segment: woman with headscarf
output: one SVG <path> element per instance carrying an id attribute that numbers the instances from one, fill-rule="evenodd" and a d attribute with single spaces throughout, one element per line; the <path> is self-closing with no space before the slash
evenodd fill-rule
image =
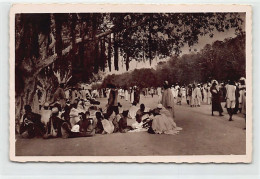
<path id="1" fill-rule="evenodd" d="M 218 111 L 219 112 L 219 116 L 223 116 L 223 110 L 221 105 L 220 92 L 218 88 L 217 87 L 217 81 L 214 81 L 212 84 L 211 88 L 210 89 L 211 94 L 212 98 L 212 116 L 214 116 L 213 112 L 216 111 Z"/>

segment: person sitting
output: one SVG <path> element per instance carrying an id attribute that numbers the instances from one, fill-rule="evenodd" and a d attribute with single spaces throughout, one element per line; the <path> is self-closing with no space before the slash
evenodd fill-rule
<path id="1" fill-rule="evenodd" d="M 47 122 L 48 123 L 51 116 L 51 112 L 52 113 L 50 109 L 49 108 L 49 103 L 46 102 L 40 112 L 41 112 L 41 122 L 46 126 L 47 126 Z"/>
<path id="2" fill-rule="evenodd" d="M 87 112 L 84 114 L 82 114 L 82 118 L 79 123 L 79 134 L 77 135 L 74 136 L 77 137 L 75 136 L 81 137 L 91 137 L 95 135 L 95 131 L 97 124 L 96 114 L 95 116 L 92 116 L 89 111 L 85 111 Z"/>
<path id="3" fill-rule="evenodd" d="M 132 105 L 129 110 L 128 117 L 132 119 L 135 119 L 137 111 L 138 111 L 138 107 L 136 106 L 137 104 L 138 103 L 134 101 L 132 104 Z"/>
<path id="4" fill-rule="evenodd" d="M 61 106 L 61 108 L 64 108 L 66 103 L 66 97 L 64 89 L 64 85 L 65 84 L 61 83 L 55 92 L 53 96 L 53 102 L 51 103 L 55 103 L 58 102 Z"/>
<path id="5" fill-rule="evenodd" d="M 127 126 L 132 126 L 132 123 L 133 125 L 136 121 L 136 114 L 138 110 L 138 107 L 136 106 L 137 104 L 138 103 L 134 101 L 132 104 L 132 105 L 129 110 L 128 115 L 127 122 Z"/>
<path id="6" fill-rule="evenodd" d="M 45 135 L 44 136 L 45 139 L 52 138 L 60 137 L 62 136 L 61 131 L 61 127 L 63 122 L 64 122 L 61 118 L 57 117 L 59 116 L 59 111 L 57 107 L 56 107 L 52 109 L 52 114 L 48 123 L 47 124 L 47 131 Z"/>
<path id="7" fill-rule="evenodd" d="M 179 131 L 183 129 L 179 127 L 178 128 L 171 114 L 166 108 L 161 105 L 163 104 L 158 104 L 157 108 L 153 110 L 153 115 L 150 116 L 151 120 L 152 118 L 152 123 L 151 127 L 152 128 L 147 131 L 152 134 L 151 129 L 154 133 L 159 134 L 172 134 L 170 135 L 178 134 Z"/>
<path id="8" fill-rule="evenodd" d="M 34 113 L 33 113 L 30 105 L 25 105 L 24 107 L 25 113 L 22 118 L 20 122 L 21 122 L 20 129 L 20 134 L 25 138 L 32 138 L 36 136 L 43 136 L 43 135 L 45 132 L 44 125 L 41 121 L 41 115 Z"/>
<path id="9" fill-rule="evenodd" d="M 136 120 L 139 124 L 140 123 L 142 122 L 142 118 L 143 118 L 145 114 L 149 114 L 150 112 L 146 110 L 146 108 L 144 104 L 141 104 L 140 106 L 140 110 L 139 108 L 138 111 L 136 113 Z"/>
<path id="10" fill-rule="evenodd" d="M 78 110 L 78 101 L 74 101 L 76 102 L 73 104 L 72 103 L 72 107 L 69 114 L 70 118 L 70 124 L 72 128 L 73 126 L 78 124 L 80 121 L 79 113 L 83 111 Z"/>
<path id="11" fill-rule="evenodd" d="M 70 115 L 70 111 L 72 107 L 73 106 L 71 106 L 69 101 L 67 101 L 65 106 L 64 109 L 63 114 L 62 112 L 61 116 L 65 121 L 69 122 L 70 121 L 70 117 L 69 113 Z"/>
<path id="12" fill-rule="evenodd" d="M 97 125 L 96 126 L 96 133 L 100 134 L 103 133 L 104 129 L 102 125 L 102 120 L 105 118 L 103 117 L 101 112 L 96 112 Z"/>
<path id="13" fill-rule="evenodd" d="M 128 111 L 129 112 L 127 109 L 125 112 L 124 110 L 122 114 L 119 115 L 121 115 L 121 119 L 119 121 L 119 131 L 122 133 L 124 133 L 128 131 L 127 126 Z"/>

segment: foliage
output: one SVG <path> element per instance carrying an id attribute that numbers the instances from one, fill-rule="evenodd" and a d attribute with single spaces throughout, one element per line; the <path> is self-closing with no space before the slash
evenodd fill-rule
<path id="1" fill-rule="evenodd" d="M 208 44 L 200 51 L 196 53 L 185 54 L 180 57 L 175 56 L 171 57 L 169 61 L 165 62 L 158 63 L 156 70 L 152 69 L 143 69 L 135 70 L 131 72 L 125 73 L 118 75 L 109 75 L 104 79 L 103 84 L 103 88 L 109 83 L 114 83 L 116 86 L 128 88 L 135 85 L 142 87 L 161 86 L 163 81 L 167 80 L 171 84 L 179 83 L 180 84 L 187 84 L 195 82 L 207 82 L 216 79 L 220 81 L 234 80 L 238 80 L 240 77 L 245 76 L 245 64 L 246 60 L 245 51 L 245 34 L 242 34 L 234 38 L 229 38 L 222 41 L 215 41 L 212 45 Z"/>
<path id="2" fill-rule="evenodd" d="M 132 60 L 150 60 L 150 63 L 156 57 L 163 58 L 174 54 L 180 55 L 180 48 L 187 44 L 191 46 L 197 43 L 199 36 L 208 34 L 212 37 L 215 31 L 223 31 L 230 28 L 234 28 L 237 34 L 241 34 L 242 30 L 243 21 L 240 13 L 63 13 L 54 14 L 46 13 L 27 14 L 22 13 L 15 16 L 15 80 L 16 102 L 16 117 L 20 117 L 22 106 L 26 104 L 31 104 L 39 83 L 45 84 L 44 80 L 53 79 L 50 80 L 52 92 L 57 88 L 57 80 L 54 80 L 55 77 L 54 72 L 59 71 L 61 79 L 66 75 L 72 76 L 67 85 L 72 86 L 76 85 L 80 82 L 90 82 L 94 75 L 107 68 L 111 69 L 113 59 L 115 69 L 119 70 L 118 62 L 119 56 L 123 57 L 126 69 L 129 70 L 129 62 Z M 124 82 L 128 81 L 134 84 L 147 85 L 146 81 L 143 84 L 137 76 L 133 76 L 135 82 L 125 78 Z M 147 72 L 148 75 L 147 80 L 155 78 L 153 72 Z M 176 78 L 173 73 L 168 79 Z M 50 78 L 42 78 L 41 75 L 46 76 Z M 130 85 L 126 83 L 124 85 Z"/>

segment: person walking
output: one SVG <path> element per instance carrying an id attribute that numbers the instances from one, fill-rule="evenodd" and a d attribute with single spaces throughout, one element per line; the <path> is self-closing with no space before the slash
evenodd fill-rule
<path id="1" fill-rule="evenodd" d="M 219 116 L 223 116 L 223 111 L 220 101 L 220 93 L 217 87 L 217 83 L 215 80 L 212 84 L 211 88 L 210 89 L 211 95 L 212 97 L 212 116 L 214 116 L 214 112 L 213 114 L 214 111 L 218 111 L 219 112 Z"/>
<path id="2" fill-rule="evenodd" d="M 233 121 L 232 116 L 233 116 L 236 103 L 236 87 L 234 81 L 230 81 L 226 88 L 227 88 L 226 101 L 227 109 L 229 116 L 230 116 L 229 121 Z"/>
<path id="3" fill-rule="evenodd" d="M 164 91 L 162 95 L 162 99 L 161 104 L 169 111 L 170 111 L 174 119 L 175 115 L 174 106 L 174 98 L 168 82 L 169 81 L 166 81 L 163 83 Z"/>

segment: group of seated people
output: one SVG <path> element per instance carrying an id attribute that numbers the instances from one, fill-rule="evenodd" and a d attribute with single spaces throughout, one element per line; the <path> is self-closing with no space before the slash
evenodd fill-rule
<path id="1" fill-rule="evenodd" d="M 129 110 L 124 110 L 117 115 L 114 113 L 109 116 L 102 109 L 95 105 L 91 105 L 88 101 L 77 99 L 72 105 L 68 100 L 63 108 L 58 102 L 51 106 L 47 103 L 46 103 L 41 110 L 41 114 L 37 114 L 32 112 L 31 106 L 25 104 L 25 113 L 20 122 L 20 134 L 25 138 L 32 138 L 37 136 L 42 137 L 45 139 L 61 137 L 63 138 L 86 137 L 90 137 L 96 134 L 109 134 L 119 132 L 123 133 L 128 132 L 134 132 L 147 131 L 153 134 L 177 134 L 181 128 L 177 127 L 172 116 L 168 110 L 166 110 L 160 103 L 155 109 L 151 110 L 147 108 L 142 103 L 138 109 L 136 101 L 133 103 Z"/>

